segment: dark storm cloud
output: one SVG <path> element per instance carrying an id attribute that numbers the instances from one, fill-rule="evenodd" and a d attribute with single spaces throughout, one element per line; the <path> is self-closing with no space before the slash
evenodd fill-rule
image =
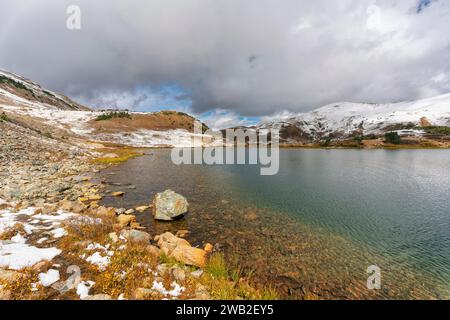
<path id="1" fill-rule="evenodd" d="M 158 87 L 175 83 L 191 95 L 193 112 L 200 113 L 213 109 L 230 110 L 243 115 L 265 115 L 285 110 L 292 112 L 302 111 L 339 100 L 373 101 L 380 102 L 419 98 L 450 91 L 450 1 L 434 1 L 427 5 L 415 0 L 322 0 L 310 1 L 288 0 L 279 1 L 271 0 L 155 0 L 129 1 L 1 0 L 0 5 L 0 67 L 25 75 L 51 88 L 82 99 L 89 103 L 105 101 L 112 104 L 115 96 L 142 105 L 142 91 L 135 89 L 143 86 Z M 72 32 L 66 28 L 66 9 L 69 4 L 80 5 L 82 14 L 82 30 Z"/>

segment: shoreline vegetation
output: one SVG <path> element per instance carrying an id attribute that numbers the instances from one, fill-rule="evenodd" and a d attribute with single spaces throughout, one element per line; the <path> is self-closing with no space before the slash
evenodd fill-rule
<path id="1" fill-rule="evenodd" d="M 322 142 L 301 144 L 291 143 L 281 144 L 278 146 L 282 149 L 296 148 L 299 149 L 350 149 L 373 150 L 380 150 L 384 149 L 388 150 L 415 149 L 450 149 L 450 140 L 419 139 L 398 137 L 398 140 L 394 142 L 388 141 L 385 138 L 380 137 L 371 139 L 335 140 L 327 140 Z M 392 132 L 388 132 L 386 135 L 390 134 Z"/>

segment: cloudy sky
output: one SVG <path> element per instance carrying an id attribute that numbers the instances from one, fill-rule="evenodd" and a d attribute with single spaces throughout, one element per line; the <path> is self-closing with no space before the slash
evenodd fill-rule
<path id="1" fill-rule="evenodd" d="M 0 68 L 24 75 L 55 91 L 62 92 L 92 107 L 120 107 L 143 111 L 174 109 L 190 112 L 201 117 L 214 127 L 253 123 L 271 116 L 284 117 L 339 101 L 388 102 L 421 98 L 450 92 L 450 1 L 443 0 L 172 0 L 69 0 L 0 0 Z M 81 30 L 69 30 L 66 26 L 68 5 L 78 5 L 81 10 Z"/>

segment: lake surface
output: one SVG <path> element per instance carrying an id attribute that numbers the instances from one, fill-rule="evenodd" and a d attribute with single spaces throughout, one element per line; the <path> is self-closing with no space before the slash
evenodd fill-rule
<path id="1" fill-rule="evenodd" d="M 128 208 L 150 203 L 154 194 L 169 188 L 185 196 L 190 204 L 190 212 L 183 219 L 169 223 L 154 222 L 149 211 L 138 215 L 138 220 L 153 233 L 186 229 L 192 231 L 186 238 L 197 246 L 208 242 L 213 243 L 218 250 L 224 250 L 229 258 L 242 266 L 255 282 L 275 287 L 283 297 L 315 299 L 350 299 L 373 298 L 393 299 L 430 298 L 450 298 L 450 150 L 322 150 L 280 149 L 280 172 L 273 176 L 261 176 L 259 165 L 173 165 L 170 159 L 170 150 L 146 150 L 147 155 L 110 168 L 101 173 L 109 191 L 121 190 L 127 192 L 123 198 L 106 197 L 106 204 Z M 367 290 L 367 268 L 371 265 L 380 266 L 382 290 Z M 127 189 L 127 184 L 133 184 L 137 189 Z M 116 187 L 110 183 L 122 183 Z"/>

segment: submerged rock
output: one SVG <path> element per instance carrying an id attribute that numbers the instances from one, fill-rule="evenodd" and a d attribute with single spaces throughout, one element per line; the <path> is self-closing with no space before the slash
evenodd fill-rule
<path id="1" fill-rule="evenodd" d="M 153 215 L 156 220 L 170 221 L 183 215 L 188 212 L 188 203 L 186 199 L 182 196 L 169 189 L 161 193 L 157 193 L 153 200 Z"/>
<path id="2" fill-rule="evenodd" d="M 186 237 L 187 234 L 189 234 L 189 230 L 186 230 L 182 229 L 184 230 L 179 230 L 176 232 L 176 236 L 179 237 L 183 238 Z"/>
<path id="3" fill-rule="evenodd" d="M 136 206 L 136 211 L 140 212 L 141 213 L 150 208 L 150 206 L 138 206 L 137 208 Z"/>

